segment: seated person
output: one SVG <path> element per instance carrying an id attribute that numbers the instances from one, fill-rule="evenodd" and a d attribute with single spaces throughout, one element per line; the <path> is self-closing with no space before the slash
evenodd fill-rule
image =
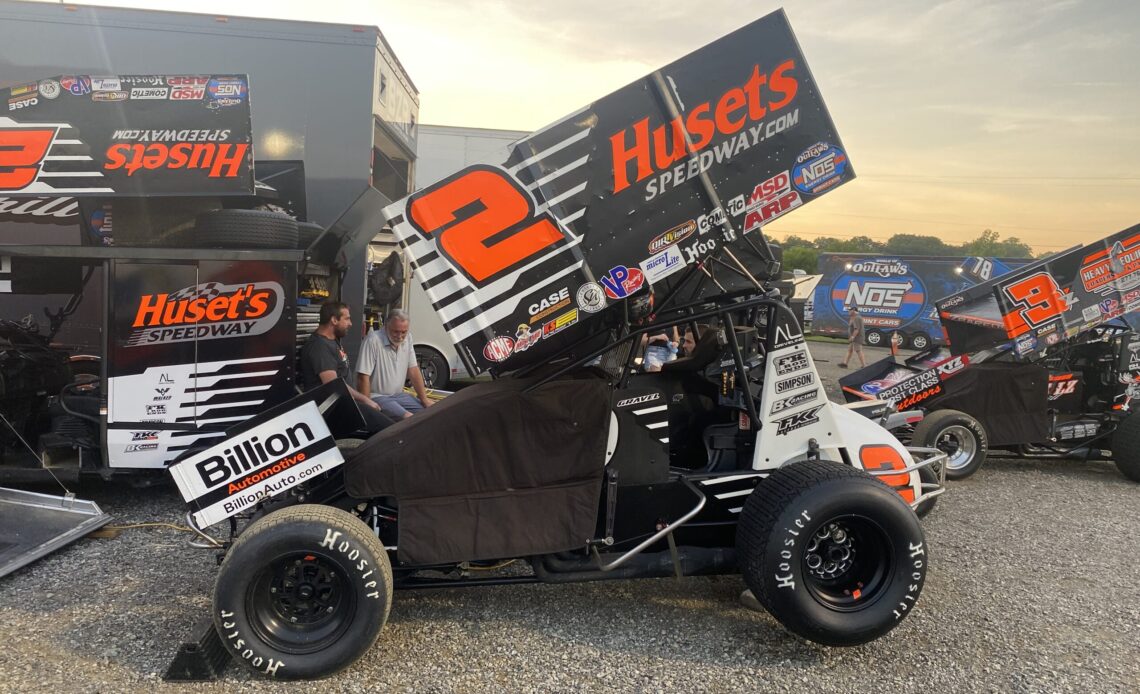
<path id="1" fill-rule="evenodd" d="M 365 422 L 365 428 L 370 434 L 378 432 L 394 422 L 383 414 L 378 404 L 348 384 L 349 369 L 347 355 L 340 342 L 352 325 L 349 309 L 345 303 L 330 301 L 322 304 L 319 316 L 319 326 L 302 347 L 300 379 L 303 389 L 310 390 L 337 378 L 345 380 L 348 390 L 358 405 Z"/>
<path id="2" fill-rule="evenodd" d="M 424 381 L 415 357 L 412 338 L 409 333 L 410 320 L 406 312 L 396 309 L 389 313 L 382 328 L 369 333 L 362 344 L 357 366 L 357 384 L 360 391 L 369 393 L 373 400 L 378 403 L 384 413 L 396 419 L 407 418 L 433 404 L 427 395 Z M 403 392 L 405 380 L 410 380 L 418 398 Z"/>
<path id="3" fill-rule="evenodd" d="M 642 340 L 644 355 L 642 366 L 645 372 L 659 372 L 663 364 L 676 359 L 678 350 L 679 342 L 677 326 L 672 326 L 670 334 L 666 332 L 654 335 L 643 335 Z"/>

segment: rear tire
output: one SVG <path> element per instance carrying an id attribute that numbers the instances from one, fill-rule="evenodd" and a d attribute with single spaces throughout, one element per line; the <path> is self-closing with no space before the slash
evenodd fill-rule
<path id="1" fill-rule="evenodd" d="M 298 244 L 298 234 L 297 221 L 282 213 L 261 210 L 223 209 L 205 213 L 198 216 L 194 227 L 189 234 L 192 246 L 200 248 L 295 249 Z"/>
<path id="2" fill-rule="evenodd" d="M 297 222 L 298 237 L 297 248 L 301 250 L 307 250 L 317 239 L 324 232 L 324 228 L 319 224 L 308 222 Z"/>
<path id="3" fill-rule="evenodd" d="M 924 583 L 927 563 L 923 530 L 917 518 L 898 493 L 861 471 L 833 461 L 802 461 L 780 468 L 758 485 L 745 502 L 737 532 L 737 554 L 745 581 L 759 603 L 789 630 L 809 640 L 829 646 L 851 646 L 866 643 L 890 631 L 913 609 Z"/>
<path id="4" fill-rule="evenodd" d="M 865 344 L 872 346 L 878 346 L 884 342 L 884 337 L 882 333 L 875 330 L 871 330 L 866 333 L 865 338 Z"/>
<path id="5" fill-rule="evenodd" d="M 975 419 L 966 413 L 955 410 L 937 410 L 926 417 L 916 425 L 910 442 L 916 446 L 938 448 L 949 455 L 945 462 L 947 479 L 958 480 L 968 477 L 976 472 L 985 461 L 988 449 L 988 438 L 984 427 Z"/>
<path id="6" fill-rule="evenodd" d="M 383 545 L 362 521 L 345 511 L 325 506 L 307 504 L 287 507 L 258 519 L 238 537 L 221 566 L 214 589 L 213 616 L 215 627 L 232 658 L 251 671 L 279 679 L 306 679 L 326 677 L 350 666 L 372 647 L 388 617 L 392 596 L 391 567 Z"/>
<path id="7" fill-rule="evenodd" d="M 926 333 L 920 332 L 912 334 L 909 340 L 909 345 L 914 349 L 920 351 L 927 349 L 930 345 L 930 338 Z"/>
<path id="8" fill-rule="evenodd" d="M 1136 482 L 1140 482 L 1140 415 L 1133 413 L 1126 417 L 1119 423 L 1112 440 L 1112 450 L 1114 463 L 1125 477 Z"/>

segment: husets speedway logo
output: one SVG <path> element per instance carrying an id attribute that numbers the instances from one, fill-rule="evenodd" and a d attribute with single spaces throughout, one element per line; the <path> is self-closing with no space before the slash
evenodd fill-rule
<path id="1" fill-rule="evenodd" d="M 644 118 L 610 136 L 614 177 L 613 192 L 618 193 L 628 187 L 672 166 L 689 155 L 701 151 L 717 137 L 734 135 L 751 123 L 763 119 L 768 113 L 781 110 L 793 102 L 800 86 L 793 74 L 796 61 L 788 59 L 769 72 L 762 72 L 759 65 L 752 66 L 750 74 L 743 85 L 731 87 L 716 99 L 693 106 L 683 115 L 650 131 L 650 118 Z M 634 180 L 630 182 L 629 173 L 631 163 L 635 169 Z M 686 145 L 686 134 L 691 140 L 691 146 Z"/>
<path id="2" fill-rule="evenodd" d="M 126 346 L 140 346 L 198 340 L 253 336 L 268 332 L 277 322 L 283 310 L 284 294 L 282 287 L 277 282 L 264 281 L 232 285 L 228 285 L 212 282 L 184 288 L 168 294 L 144 294 L 139 299 L 131 326 L 132 330 L 125 342 Z"/>

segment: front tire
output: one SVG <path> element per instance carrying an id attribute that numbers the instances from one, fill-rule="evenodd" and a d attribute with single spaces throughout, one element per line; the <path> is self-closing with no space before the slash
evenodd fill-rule
<path id="1" fill-rule="evenodd" d="M 988 438 L 984 427 L 975 419 L 966 413 L 955 410 L 937 410 L 926 417 L 916 425 L 911 439 L 912 445 L 937 448 L 948 454 L 946 462 L 946 478 L 953 480 L 963 479 L 975 473 L 985 461 L 988 449 Z"/>
<path id="2" fill-rule="evenodd" d="M 387 619 L 392 599 L 392 578 L 389 560 L 382 544 L 362 521 L 349 513 L 330 507 L 309 504 L 288 507 L 259 519 L 239 536 L 220 567 L 213 598 L 214 625 L 233 659 L 254 672 L 280 679 L 309 679 L 327 677 L 351 665 L 372 647 Z"/>
<path id="3" fill-rule="evenodd" d="M 1112 438 L 1112 451 L 1114 463 L 1125 477 L 1136 482 L 1140 482 L 1140 416 L 1134 413 L 1121 420 Z"/>
<path id="4" fill-rule="evenodd" d="M 925 579 L 927 563 L 923 530 L 916 516 L 898 494 L 862 471 L 832 461 L 802 461 L 779 469 L 757 486 L 744 506 L 737 532 L 737 553 L 746 584 L 760 603 L 787 629 L 811 641 L 830 646 L 851 646 L 866 643 L 892 630 L 914 607 Z"/>

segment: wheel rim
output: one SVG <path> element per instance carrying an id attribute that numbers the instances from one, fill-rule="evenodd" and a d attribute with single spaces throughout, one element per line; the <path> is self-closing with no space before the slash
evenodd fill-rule
<path id="1" fill-rule="evenodd" d="M 881 340 L 881 336 L 877 333 L 869 333 L 867 336 L 867 340 L 868 344 L 875 345 L 879 344 Z"/>
<path id="2" fill-rule="evenodd" d="M 973 459 L 977 450 L 976 440 L 972 432 L 966 427 L 959 425 L 954 425 L 942 430 L 938 435 L 935 442 L 936 447 L 948 454 L 946 464 L 949 469 L 960 469 L 968 465 Z"/>
<path id="3" fill-rule="evenodd" d="M 839 611 L 855 611 L 864 609 L 882 596 L 887 589 L 894 561 L 889 539 L 885 531 L 874 521 L 860 516 L 846 516 L 822 522 L 808 541 L 802 562 L 805 585 L 818 602 L 830 608 Z"/>
<path id="4" fill-rule="evenodd" d="M 437 375 L 434 359 L 428 357 L 418 358 L 418 365 L 425 383 L 426 387 L 434 387 Z"/>
<path id="5" fill-rule="evenodd" d="M 914 348 L 920 349 L 924 349 L 928 344 L 928 338 L 921 336 L 916 336 L 913 340 Z"/>
<path id="6" fill-rule="evenodd" d="M 276 650 L 293 654 L 304 654 L 320 651 L 338 640 L 349 627 L 356 609 L 356 596 L 349 581 L 349 575 L 338 562 L 325 555 L 310 553 L 290 553 L 279 557 L 260 570 L 250 584 L 246 597 L 246 606 L 252 628 L 259 638 Z"/>

